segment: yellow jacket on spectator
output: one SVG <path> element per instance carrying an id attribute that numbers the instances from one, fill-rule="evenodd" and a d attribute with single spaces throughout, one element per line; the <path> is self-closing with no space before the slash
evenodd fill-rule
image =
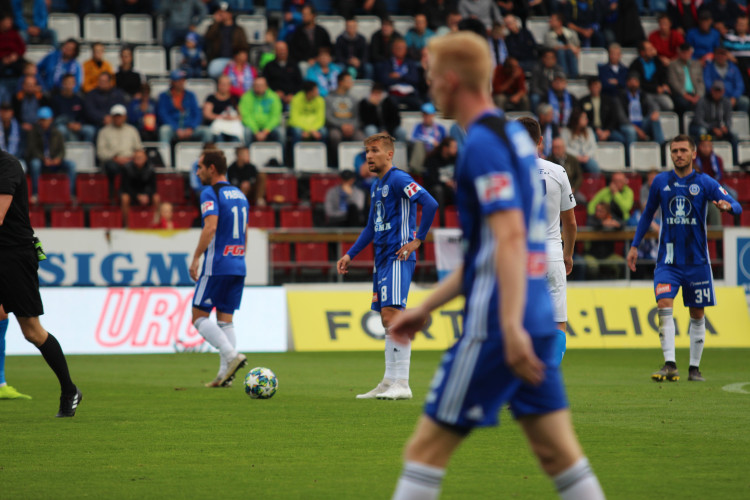
<path id="1" fill-rule="evenodd" d="M 105 60 L 102 60 L 98 65 L 92 58 L 83 63 L 83 80 L 82 89 L 85 94 L 98 86 L 98 78 L 101 73 L 108 72 L 112 77 L 112 86 L 115 87 L 115 72 L 111 64 Z"/>
<path id="2" fill-rule="evenodd" d="M 306 95 L 304 91 L 299 91 L 292 99 L 290 103 L 290 113 L 289 126 L 301 129 L 309 132 L 319 130 L 325 126 L 325 100 L 318 95 L 311 100 L 307 100 Z"/>

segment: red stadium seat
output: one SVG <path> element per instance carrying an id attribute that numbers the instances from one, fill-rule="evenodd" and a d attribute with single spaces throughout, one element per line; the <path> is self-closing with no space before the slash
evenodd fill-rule
<path id="1" fill-rule="evenodd" d="M 707 242 L 708 246 L 709 256 L 712 261 L 716 260 L 718 256 L 717 255 L 717 244 L 716 240 L 708 240 Z"/>
<path id="2" fill-rule="evenodd" d="M 746 202 L 750 202 L 750 175 L 742 175 L 740 176 L 727 176 L 724 180 L 727 186 L 733 189 L 737 192 L 737 200 L 741 203 Z"/>
<path id="3" fill-rule="evenodd" d="M 629 173 L 625 175 L 628 179 L 628 185 L 634 193 L 634 209 L 639 208 L 640 198 L 640 193 L 643 181 L 642 176 L 638 173 Z"/>
<path id="4" fill-rule="evenodd" d="M 38 199 L 41 204 L 68 204 L 71 202 L 69 177 L 65 174 L 42 174 L 39 179 L 38 186 Z"/>
<path id="5" fill-rule="evenodd" d="M 746 227 L 750 227 L 750 211 L 746 208 L 742 211 L 741 218 L 741 226 Z"/>
<path id="6" fill-rule="evenodd" d="M 89 227 L 94 228 L 122 228 L 122 213 L 119 208 L 100 207 L 96 208 L 92 208 L 89 212 Z"/>
<path id="7" fill-rule="evenodd" d="M 266 182 L 266 200 L 270 203 L 276 203 L 297 204 L 299 200 L 297 186 L 297 180 L 295 176 L 291 175 L 268 175 Z"/>
<path id="8" fill-rule="evenodd" d="M 285 208 L 280 211 L 281 227 L 284 228 L 308 228 L 312 227 L 312 211 L 308 208 Z"/>
<path id="9" fill-rule="evenodd" d="M 586 204 L 582 205 L 578 205 L 574 208 L 574 212 L 576 223 L 578 227 L 584 227 L 587 225 L 587 221 L 588 217 Z"/>
<path id="10" fill-rule="evenodd" d="M 186 202 L 184 178 L 179 174 L 159 174 L 157 177 L 157 192 L 162 200 L 177 205 L 183 204 Z"/>
<path id="11" fill-rule="evenodd" d="M 735 224 L 734 215 L 726 212 L 722 212 L 721 215 L 721 220 L 722 226 L 727 227 L 733 227 Z M 743 210 L 743 214 L 744 216 L 744 212 Z"/>
<path id="12" fill-rule="evenodd" d="M 173 221 L 175 229 L 184 229 L 192 227 L 193 223 L 198 216 L 198 210 L 193 207 L 174 207 L 173 212 Z"/>
<path id="13" fill-rule="evenodd" d="M 317 174 L 310 177 L 310 202 L 313 204 L 323 204 L 325 201 L 326 194 L 330 188 L 335 186 L 340 183 L 339 177 L 335 175 Z"/>
<path id="14" fill-rule="evenodd" d="M 147 229 L 153 227 L 154 217 L 154 213 L 152 209 L 134 208 L 130 208 L 128 215 L 128 229 Z"/>
<path id="15" fill-rule="evenodd" d="M 445 219 L 443 227 L 450 228 L 456 228 L 460 226 L 457 209 L 454 207 L 446 207 L 444 213 Z"/>
<path id="16" fill-rule="evenodd" d="M 435 249 L 435 242 L 425 242 L 422 244 L 423 250 L 423 264 L 434 264 L 436 260 Z"/>
<path id="17" fill-rule="evenodd" d="M 111 201 L 109 195 L 108 180 L 105 174 L 79 174 L 76 179 L 76 192 L 79 203 L 84 204 L 107 204 Z"/>
<path id="18" fill-rule="evenodd" d="M 299 263 L 316 263 L 314 264 L 325 263 L 327 268 L 329 260 L 328 253 L 328 244 L 325 242 L 318 242 L 314 243 L 295 243 L 295 260 Z"/>
<path id="19" fill-rule="evenodd" d="M 361 251 L 351 263 L 351 266 L 360 267 L 372 267 L 374 262 L 374 251 L 372 243 L 370 243 Z M 355 244 L 352 242 L 343 242 L 341 245 L 341 257 Z"/>
<path id="20" fill-rule="evenodd" d="M 290 243 L 271 243 L 270 248 L 270 260 L 274 263 L 289 263 L 291 260 L 291 247 Z"/>
<path id="21" fill-rule="evenodd" d="M 604 176 L 599 174 L 584 174 L 584 179 L 579 191 L 587 200 L 591 199 L 596 193 L 606 185 L 606 181 Z"/>
<path id="22" fill-rule="evenodd" d="M 250 210 L 248 221 L 248 227 L 272 229 L 276 227 L 275 218 L 275 213 L 272 208 L 264 207 L 255 207 Z"/>
<path id="23" fill-rule="evenodd" d="M 53 209 L 51 212 L 51 227 L 56 228 L 80 228 L 84 227 L 84 213 L 82 209 Z"/>
<path id="24" fill-rule="evenodd" d="M 44 228 L 46 225 L 45 211 L 41 208 L 31 208 L 29 214 L 30 222 L 33 228 Z"/>

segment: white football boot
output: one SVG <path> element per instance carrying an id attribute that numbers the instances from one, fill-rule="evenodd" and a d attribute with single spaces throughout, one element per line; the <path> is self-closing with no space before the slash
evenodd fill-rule
<path id="1" fill-rule="evenodd" d="M 390 386 L 386 391 L 381 393 L 376 396 L 378 399 L 399 400 L 408 399 L 412 399 L 412 392 L 408 384 L 408 380 L 398 380 Z"/>
<path id="2" fill-rule="evenodd" d="M 384 378 L 375 388 L 366 393 L 357 395 L 355 399 L 374 399 L 378 397 L 378 395 L 388 390 L 391 386 L 393 382 Z"/>

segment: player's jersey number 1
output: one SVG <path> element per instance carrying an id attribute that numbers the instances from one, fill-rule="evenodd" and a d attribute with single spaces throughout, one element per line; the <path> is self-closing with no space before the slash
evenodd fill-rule
<path id="1" fill-rule="evenodd" d="M 247 221 L 248 217 L 247 208 L 243 206 L 242 209 L 242 225 L 240 226 L 239 217 L 240 219 L 239 211 L 239 207 L 233 206 L 231 209 L 234 217 L 233 220 L 233 239 L 240 239 L 240 227 L 243 227 L 243 235 L 244 233 L 244 229 L 247 225 Z"/>

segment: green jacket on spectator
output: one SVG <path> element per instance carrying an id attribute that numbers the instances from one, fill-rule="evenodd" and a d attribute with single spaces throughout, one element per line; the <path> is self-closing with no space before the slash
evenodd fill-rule
<path id="1" fill-rule="evenodd" d="M 589 202 L 587 207 L 589 216 L 595 213 L 596 207 L 599 203 L 603 202 L 611 206 L 614 202 L 620 209 L 622 214 L 616 214 L 626 221 L 629 216 L 634 203 L 634 194 L 632 190 L 629 186 L 624 186 L 620 192 L 613 193 L 608 185 L 596 193 Z"/>
<path id="2" fill-rule="evenodd" d="M 325 125 L 325 114 L 326 110 L 324 97 L 317 96 L 308 102 L 304 91 L 299 91 L 292 99 L 290 103 L 290 113 L 289 126 L 301 129 L 310 132 L 322 129 Z"/>
<path id="3" fill-rule="evenodd" d="M 282 102 L 276 93 L 269 89 L 260 97 L 251 90 L 247 91 L 241 98 L 239 102 L 238 108 L 243 124 L 254 133 L 261 131 L 272 131 L 280 125 L 282 112 Z"/>

